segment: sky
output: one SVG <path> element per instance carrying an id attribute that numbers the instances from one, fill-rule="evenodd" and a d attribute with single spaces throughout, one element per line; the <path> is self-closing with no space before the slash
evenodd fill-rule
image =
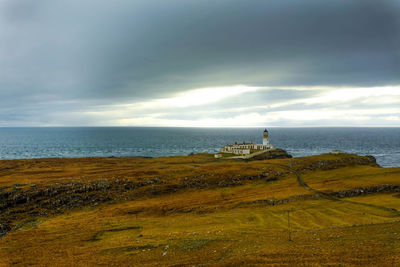
<path id="1" fill-rule="evenodd" d="M 170 126 L 189 127 L 356 126 L 400 126 L 400 0 L 246 0 L 67 0 L 0 0 L 0 126 Z"/>

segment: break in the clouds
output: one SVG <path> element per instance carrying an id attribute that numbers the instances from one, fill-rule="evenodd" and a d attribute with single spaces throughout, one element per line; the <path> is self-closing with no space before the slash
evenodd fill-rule
<path id="1" fill-rule="evenodd" d="M 81 0 L 1 0 L 0 5 L 0 126 L 98 125 L 189 126 L 252 126 L 371 125 L 400 126 L 400 0 L 335 0 L 331 1 L 309 0 L 277 0 L 261 1 L 221 0 L 217 1 L 201 0 L 136 0 L 95 1 Z"/>

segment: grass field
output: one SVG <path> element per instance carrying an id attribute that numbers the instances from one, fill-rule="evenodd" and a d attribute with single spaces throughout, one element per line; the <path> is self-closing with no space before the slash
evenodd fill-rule
<path id="1" fill-rule="evenodd" d="M 0 265 L 79 266 L 97 265 L 114 266 L 294 266 L 399 266 L 400 262 L 400 168 L 381 168 L 368 158 L 345 154 L 259 161 L 215 160 L 212 155 L 202 154 L 183 157 L 173 157 L 152 159 L 134 158 L 49 159 L 0 161 L 0 183 L 4 201 L 28 191 L 57 187 L 61 184 L 77 183 L 85 188 L 99 180 L 114 181 L 124 179 L 125 183 L 140 183 L 140 187 L 123 190 L 119 187 L 98 188 L 89 191 L 75 189 L 58 194 L 54 193 L 21 203 L 9 204 L 0 217 L 11 229 L 0 241 Z M 108 194 L 104 201 L 93 202 L 84 200 L 95 194 Z M 83 199 L 80 206 L 69 207 L 65 202 L 72 197 Z M 63 199 L 64 205 L 46 205 L 48 199 Z M 334 193 L 340 191 L 349 192 L 350 196 L 340 198 Z M 365 188 L 362 193 L 351 195 L 361 188 Z"/>

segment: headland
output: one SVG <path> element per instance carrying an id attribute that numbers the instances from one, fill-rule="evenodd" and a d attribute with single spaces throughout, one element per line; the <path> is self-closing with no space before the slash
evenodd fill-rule
<path id="1" fill-rule="evenodd" d="M 4 160 L 0 161 L 0 265 L 32 265 L 83 266 L 92 265 L 153 266 L 161 263 L 166 266 L 208 265 L 212 266 L 265 265 L 374 265 L 387 266 L 400 261 L 400 168 L 381 168 L 372 156 L 362 156 L 337 152 L 309 157 L 265 159 L 261 158 L 241 159 L 216 159 L 212 153 L 158 158 L 142 158 L 138 157 Z"/>

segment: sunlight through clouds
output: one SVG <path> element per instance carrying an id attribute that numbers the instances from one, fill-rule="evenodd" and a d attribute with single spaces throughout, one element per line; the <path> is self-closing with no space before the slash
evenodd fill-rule
<path id="1" fill-rule="evenodd" d="M 399 121 L 400 87 L 341 88 L 327 87 L 257 87 L 239 85 L 230 87 L 210 88 L 201 88 L 192 90 L 167 98 L 156 99 L 149 101 L 103 107 L 97 111 L 86 114 L 99 118 L 112 125 L 149 126 L 156 126 L 227 127 L 231 126 L 246 127 L 254 127 L 266 125 L 281 125 L 292 126 L 310 124 L 319 126 L 332 125 L 362 124 L 391 126 Z M 297 99 L 289 100 L 279 98 L 274 100 L 275 104 L 269 104 L 268 93 L 288 89 L 313 92 Z M 264 105 L 254 105 L 254 97 L 260 98 Z M 250 94 L 255 94 L 251 99 L 245 98 Z"/>
<path id="2" fill-rule="evenodd" d="M 368 98 L 372 102 L 378 98 L 383 97 L 389 97 L 396 101 L 400 101 L 400 87 L 391 87 L 380 87 L 358 88 L 342 88 L 330 90 L 326 93 L 322 93 L 321 96 L 305 100 L 304 101 L 305 104 L 326 103 L 342 102 L 346 102 L 355 100 L 359 99 Z M 375 102 L 379 104 L 379 101 L 375 101 Z"/>
<path id="3" fill-rule="evenodd" d="M 139 105 L 145 108 L 154 107 L 186 107 L 202 105 L 213 103 L 217 102 L 226 98 L 235 96 L 240 95 L 247 92 L 255 91 L 260 89 L 260 87 L 253 87 L 241 85 L 235 85 L 237 86 L 227 87 L 204 88 L 186 91 L 175 96 L 170 98 L 159 99 L 152 101 L 143 103 Z"/>

